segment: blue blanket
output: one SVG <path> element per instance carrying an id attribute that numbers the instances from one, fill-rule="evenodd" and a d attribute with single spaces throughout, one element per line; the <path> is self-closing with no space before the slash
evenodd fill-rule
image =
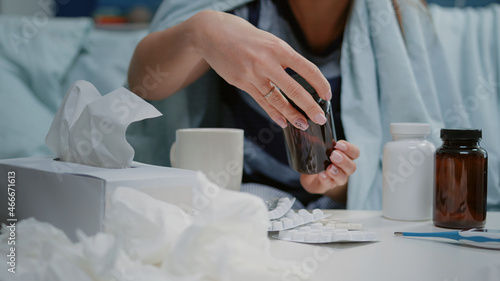
<path id="1" fill-rule="evenodd" d="M 391 139 L 389 128 L 390 122 L 425 122 L 431 125 L 432 133 L 429 138 L 436 146 L 440 146 L 439 131 L 445 127 L 471 127 L 483 129 L 483 146 L 489 153 L 489 179 L 488 202 L 490 210 L 500 209 L 500 187 L 499 174 L 500 150 L 495 144 L 500 139 L 499 124 L 499 77 L 498 6 L 492 6 L 485 10 L 446 10 L 434 6 L 429 9 L 417 0 L 398 1 L 402 19 L 401 29 L 391 0 L 356 0 L 344 34 L 341 65 L 342 83 L 342 118 L 347 140 L 359 146 L 362 153 L 357 162 L 358 170 L 349 178 L 348 209 L 381 209 L 382 163 L 382 152 L 384 144 Z M 136 128 L 134 136 L 143 161 L 149 162 L 153 160 L 148 144 L 168 148 L 174 137 L 173 133 L 176 128 L 199 126 L 205 119 L 218 106 L 213 94 L 217 92 L 216 75 L 210 72 L 201 79 L 169 99 L 155 104 L 165 115 L 164 119 L 152 120 L 152 124 Z M 167 28 L 181 22 L 202 9 L 230 10 L 249 1 L 244 0 L 224 1 L 199 0 L 195 1 L 172 0 L 163 2 L 154 20 L 151 30 L 155 31 Z M 166 149 L 155 150 L 156 157 L 168 158 Z M 147 133 L 157 134 L 155 140 L 144 138 Z M 165 129 L 159 134 L 154 132 L 158 125 Z"/>
<path id="2" fill-rule="evenodd" d="M 434 16 L 418 1 L 401 1 L 402 32 L 400 32 L 389 1 L 357 1 L 346 31 L 342 62 L 343 89 L 342 94 L 344 126 L 348 140 L 360 146 L 363 152 L 358 162 L 358 172 L 349 180 L 349 207 L 360 208 L 380 208 L 381 158 L 383 145 L 390 140 L 389 126 L 390 122 L 421 122 L 430 123 L 432 129 L 430 139 L 436 146 L 440 146 L 439 132 L 441 128 L 473 127 L 483 129 L 483 146 L 489 151 L 489 204 L 491 208 L 500 208 L 499 163 L 499 151 L 494 142 L 500 140 L 498 121 L 498 88 L 487 88 L 491 93 L 477 96 L 471 89 L 480 86 L 481 77 L 498 81 L 498 57 L 500 47 L 498 43 L 498 23 L 493 16 L 498 7 L 493 7 L 489 17 L 484 17 L 478 12 L 469 11 L 460 17 L 449 14 L 448 10 L 433 6 Z M 444 49 L 442 42 L 450 43 L 453 36 L 464 38 L 470 43 L 464 48 L 453 44 Z M 442 21 L 456 28 L 452 30 L 441 24 L 440 35 L 436 31 L 434 20 Z M 455 49 L 461 49 L 460 55 L 453 58 L 446 54 Z M 479 66 L 475 69 L 467 68 L 466 60 Z M 455 23 L 461 19 L 465 28 L 457 29 Z M 496 58 L 497 61 L 481 65 L 486 59 Z M 475 36 L 483 32 L 483 38 Z M 456 10 L 454 14 L 464 12 Z"/>
<path id="3" fill-rule="evenodd" d="M 454 127 L 463 126 L 467 120 L 472 127 L 483 129 L 483 139 L 481 144 L 488 152 L 488 205 L 490 210 L 500 210 L 500 127 L 499 123 L 500 119 L 500 5 L 495 4 L 482 8 L 451 8 L 445 9 L 432 5 L 430 9 L 436 29 L 444 50 L 453 85 L 456 85 L 457 92 L 463 102 L 463 108 L 454 103 L 444 114 L 444 118 Z"/>

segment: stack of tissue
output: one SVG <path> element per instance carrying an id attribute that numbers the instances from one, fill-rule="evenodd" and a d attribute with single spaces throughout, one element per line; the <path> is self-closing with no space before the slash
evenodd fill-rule
<path id="1" fill-rule="evenodd" d="M 16 254 L 19 259 L 15 275 L 5 270 L 0 271 L 0 280 L 81 281 L 93 281 L 109 280 L 118 281 L 203 280 L 280 280 L 283 273 L 296 264 L 278 260 L 270 256 L 270 242 L 267 235 L 268 217 L 267 209 L 261 199 L 253 195 L 221 189 L 210 182 L 200 173 L 199 182 L 218 192 L 197 216 L 188 215 L 178 207 L 153 198 L 138 190 L 125 187 L 118 188 L 110 199 L 110 208 L 106 214 L 105 231 L 89 238 L 82 232 L 78 232 L 79 242 L 73 244 L 63 232 L 49 224 L 30 219 L 19 222 L 16 231 L 17 235 Z M 5 257 L 8 253 L 9 231 L 4 231 L 0 236 L 0 255 Z"/>

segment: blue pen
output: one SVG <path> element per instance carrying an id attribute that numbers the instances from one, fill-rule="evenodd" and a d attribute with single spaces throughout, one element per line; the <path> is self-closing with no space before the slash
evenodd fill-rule
<path id="1" fill-rule="evenodd" d="M 456 231 L 438 232 L 425 232 L 421 233 L 413 232 L 395 232 L 394 236 L 413 237 L 436 238 L 442 238 L 455 240 L 462 244 L 465 244 L 478 247 L 494 249 L 500 249 L 500 230 L 492 229 L 471 229 L 467 230 Z"/>

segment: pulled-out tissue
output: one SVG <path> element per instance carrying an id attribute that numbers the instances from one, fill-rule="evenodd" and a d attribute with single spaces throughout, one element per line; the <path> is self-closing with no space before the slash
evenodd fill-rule
<path id="1" fill-rule="evenodd" d="M 106 168 L 129 168 L 134 156 L 134 151 L 126 139 L 126 130 L 130 123 L 149 118 L 159 117 L 161 113 L 148 103 L 133 93 L 122 87 L 102 96 L 92 84 L 86 81 L 81 80 L 74 83 L 68 91 L 52 123 L 46 138 L 46 144 L 62 161 Z"/>
<path id="2" fill-rule="evenodd" d="M 73 244 L 64 233 L 49 224 L 30 219 L 19 221 L 16 226 L 16 238 L 18 243 L 15 256 L 19 258 L 15 275 L 5 270 L 0 272 L 0 280 L 73 281 L 99 281 L 103 280 L 124 281 L 194 281 L 209 280 L 228 281 L 281 280 L 284 273 L 294 267 L 298 263 L 275 259 L 270 253 L 270 243 L 267 232 L 268 222 L 268 212 L 263 201 L 254 195 L 222 189 L 209 181 L 200 172 L 198 189 L 200 193 L 211 192 L 204 195 L 208 201 L 196 216 L 190 216 L 174 205 L 153 198 L 139 190 L 125 187 L 118 187 L 110 198 L 111 202 L 105 224 L 106 232 L 89 237 L 79 230 L 77 234 L 79 242 Z M 6 257 L 8 253 L 9 231 L 4 231 L 0 236 L 0 255 Z"/>

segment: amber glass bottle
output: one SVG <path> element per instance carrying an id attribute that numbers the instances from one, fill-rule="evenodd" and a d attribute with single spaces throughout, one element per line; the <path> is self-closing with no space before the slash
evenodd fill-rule
<path id="1" fill-rule="evenodd" d="M 470 228 L 483 227 L 485 223 L 486 219 L 487 177 L 487 151 L 481 147 L 479 142 L 482 136 L 482 130 L 466 129 L 441 129 L 442 146 L 438 148 L 436 152 L 435 171 L 435 181 L 433 217 L 434 224 L 437 226 L 451 228 Z"/>

